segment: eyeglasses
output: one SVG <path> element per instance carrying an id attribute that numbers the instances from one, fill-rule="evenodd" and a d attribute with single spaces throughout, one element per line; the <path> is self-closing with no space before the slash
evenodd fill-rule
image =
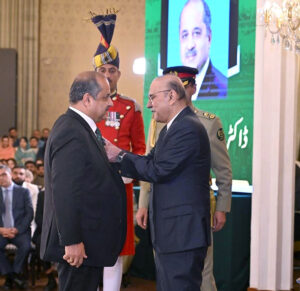
<path id="1" fill-rule="evenodd" d="M 169 92 L 172 90 L 169 89 L 167 90 L 161 90 L 149 95 L 149 101 L 152 103 L 155 97 L 157 97 L 158 92 L 159 93 L 165 92 Z"/>

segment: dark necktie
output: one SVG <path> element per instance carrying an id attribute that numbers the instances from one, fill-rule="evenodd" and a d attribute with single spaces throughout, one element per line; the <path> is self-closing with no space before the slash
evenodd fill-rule
<path id="1" fill-rule="evenodd" d="M 105 142 L 103 138 L 99 129 L 97 128 L 95 131 L 96 137 L 99 142 L 104 146 L 105 144 Z"/>
<path id="2" fill-rule="evenodd" d="M 161 131 L 159 135 L 158 139 L 156 143 L 156 148 L 159 148 L 164 139 L 167 132 L 167 125 L 165 125 Z"/>
<path id="3" fill-rule="evenodd" d="M 11 207 L 11 203 L 8 191 L 8 189 L 5 189 L 4 192 L 4 203 L 5 209 L 4 213 L 3 222 L 4 227 L 8 228 L 13 227 L 13 221 L 11 215 L 11 210 L 10 212 Z"/>

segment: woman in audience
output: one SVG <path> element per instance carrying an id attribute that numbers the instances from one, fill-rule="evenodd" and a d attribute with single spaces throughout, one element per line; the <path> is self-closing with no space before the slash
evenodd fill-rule
<path id="1" fill-rule="evenodd" d="M 17 166 L 17 163 L 15 159 L 13 158 L 9 158 L 8 160 L 7 158 L 7 163 L 8 167 L 12 170 L 13 168 Z"/>
<path id="2" fill-rule="evenodd" d="M 15 154 L 15 158 L 19 166 L 24 166 L 25 162 L 28 161 L 35 161 L 36 159 L 36 154 L 34 151 L 34 150 L 28 148 L 28 141 L 26 137 L 21 137 L 20 139 L 19 146 Z"/>

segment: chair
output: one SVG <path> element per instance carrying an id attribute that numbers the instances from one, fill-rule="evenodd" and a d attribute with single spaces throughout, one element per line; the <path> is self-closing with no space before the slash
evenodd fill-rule
<path id="1" fill-rule="evenodd" d="M 36 248 L 34 244 L 32 242 L 31 244 L 31 248 L 24 262 L 23 271 L 24 277 L 28 280 L 30 276 L 32 286 L 35 286 L 36 280 L 36 278 L 39 278 L 41 271 L 41 262 L 39 256 L 36 252 Z M 17 248 L 18 247 L 13 244 L 7 244 L 5 248 L 6 255 L 7 255 L 10 260 L 12 260 L 16 253 Z"/>

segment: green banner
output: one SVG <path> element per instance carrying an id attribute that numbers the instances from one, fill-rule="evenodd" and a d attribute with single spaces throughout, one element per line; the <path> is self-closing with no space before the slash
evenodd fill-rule
<path id="1" fill-rule="evenodd" d="M 219 99 L 209 98 L 194 101 L 194 105 L 199 108 L 216 114 L 221 119 L 227 142 L 227 146 L 231 159 L 233 174 L 233 179 L 240 180 L 247 180 L 251 186 L 252 182 L 252 160 L 253 138 L 253 108 L 254 86 L 254 68 L 255 46 L 256 1 L 252 0 L 230 0 L 237 4 L 238 2 L 238 33 L 237 37 L 238 53 L 238 71 L 234 74 L 228 77 L 227 92 L 226 98 Z M 161 18 L 161 0 L 146 0 L 145 48 L 146 68 L 144 91 L 144 118 L 146 134 L 147 134 L 151 116 L 151 112 L 147 107 L 149 87 L 152 81 L 158 74 L 160 68 Z M 184 3 L 187 1 L 178 1 Z"/>

